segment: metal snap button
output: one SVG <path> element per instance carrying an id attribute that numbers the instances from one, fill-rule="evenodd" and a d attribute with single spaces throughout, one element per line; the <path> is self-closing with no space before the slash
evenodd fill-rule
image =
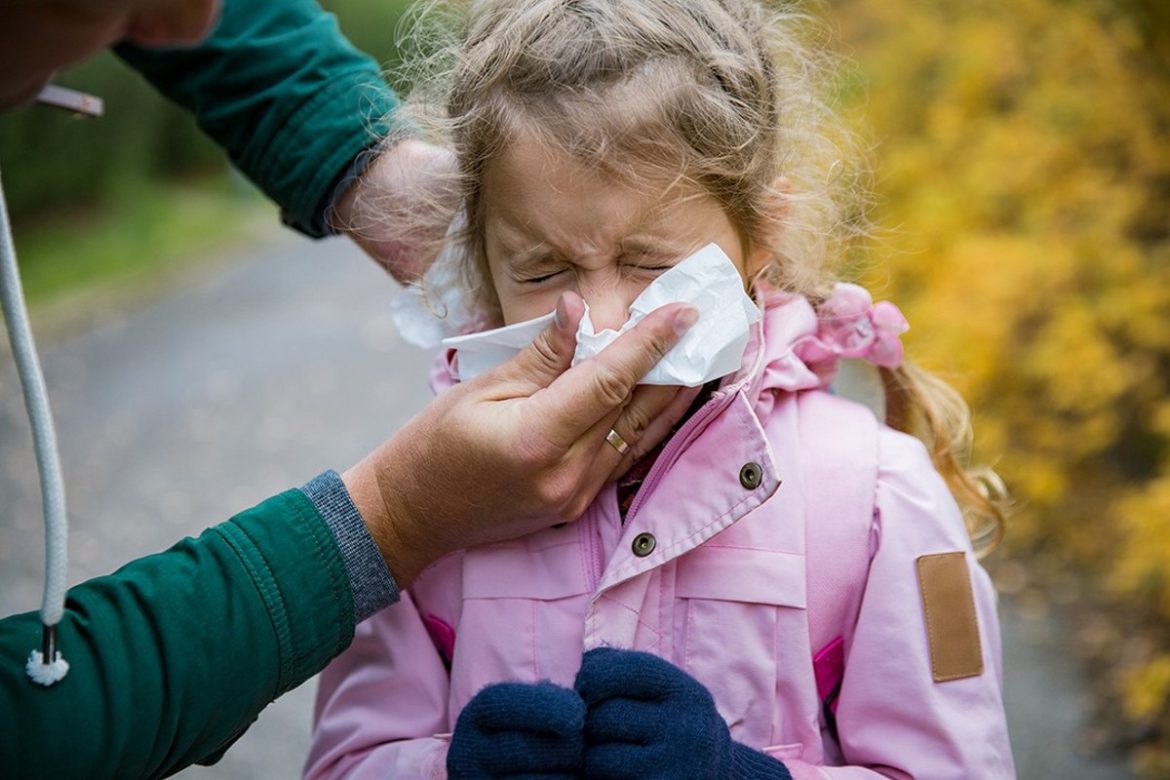
<path id="1" fill-rule="evenodd" d="M 653 534 L 646 532 L 641 532 L 633 539 L 632 546 L 632 550 L 635 555 L 639 557 L 645 557 L 651 554 L 656 547 L 656 539 Z"/>
<path id="2" fill-rule="evenodd" d="M 743 487 L 750 490 L 754 490 L 761 484 L 763 475 L 761 466 L 758 463 L 750 462 L 742 466 L 739 475 L 739 479 Z"/>

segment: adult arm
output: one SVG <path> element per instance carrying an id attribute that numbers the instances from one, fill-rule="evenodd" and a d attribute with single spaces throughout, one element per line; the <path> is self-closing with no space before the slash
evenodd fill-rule
<path id="1" fill-rule="evenodd" d="M 285 222 L 312 237 L 326 234 L 325 214 L 335 189 L 362 151 L 376 144 L 391 129 L 383 120 L 396 103 L 374 60 L 354 48 L 340 32 L 335 18 L 312 0 L 226 0 L 218 26 L 208 38 L 193 48 L 151 49 L 124 43 L 114 50 L 166 96 L 193 113 L 201 128 L 227 152 L 238 168 L 282 207 Z"/>
<path id="2" fill-rule="evenodd" d="M 193 763 L 213 760 L 247 728 L 266 704 L 317 672 L 350 642 L 356 618 L 355 605 L 362 597 L 354 589 L 345 549 L 356 545 L 337 534 L 306 491 L 294 490 L 280 494 L 165 552 L 134 561 L 112 575 L 95 579 L 70 589 L 58 644 L 71 667 L 64 679 L 45 689 L 25 676 L 24 661 L 39 641 L 41 625 L 35 612 L 0 620 L 0 723 L 0 775 L 16 777 L 159 777 Z M 380 595 L 366 583 L 366 609 L 397 596 L 384 582 Z M 319 501 L 326 492 L 319 483 L 313 490 Z M 332 491 L 342 490 L 335 474 Z"/>

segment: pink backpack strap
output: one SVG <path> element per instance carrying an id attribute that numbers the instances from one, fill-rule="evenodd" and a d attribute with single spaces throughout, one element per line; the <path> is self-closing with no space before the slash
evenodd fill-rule
<path id="1" fill-rule="evenodd" d="M 803 392 L 798 399 L 800 449 L 806 501 L 806 574 L 809 629 L 818 693 L 824 705 L 824 716 L 830 729 L 838 691 L 843 676 L 846 651 L 845 637 L 855 623 L 868 575 L 878 464 L 878 421 L 868 407 L 821 391 Z"/>

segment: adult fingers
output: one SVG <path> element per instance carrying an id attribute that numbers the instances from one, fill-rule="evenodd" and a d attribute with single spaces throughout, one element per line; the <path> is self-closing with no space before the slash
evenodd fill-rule
<path id="1" fill-rule="evenodd" d="M 570 367 L 576 348 L 576 330 L 584 312 L 584 302 L 577 293 L 566 292 L 559 297 L 553 321 L 537 337 L 532 343 L 513 358 L 489 373 L 494 383 L 501 388 L 501 398 L 528 396 L 552 384 Z"/>
<path id="2" fill-rule="evenodd" d="M 638 381 L 670 350 L 697 319 L 698 311 L 687 304 L 673 304 L 653 311 L 634 327 L 593 358 L 574 366 L 554 380 L 545 391 L 533 395 L 530 400 L 533 417 L 544 421 L 545 435 L 555 444 L 567 449 L 586 431 L 605 415 L 624 406 Z"/>
<path id="3" fill-rule="evenodd" d="M 596 481 L 601 485 L 616 478 L 627 471 L 631 465 L 648 452 L 668 433 L 672 422 L 650 439 L 648 431 L 662 427 L 657 419 L 677 403 L 680 388 L 667 386 L 643 386 L 636 389 L 629 402 L 619 409 L 604 416 L 580 436 L 573 446 L 573 455 L 592 464 L 585 487 Z M 681 412 L 673 417 L 676 422 Z"/>
<path id="4" fill-rule="evenodd" d="M 637 389 L 626 407 L 602 417 L 572 445 L 566 463 L 584 463 L 583 476 L 578 479 L 572 500 L 563 514 L 568 518 L 575 518 L 582 513 L 601 487 L 625 474 L 634 463 L 662 441 L 686 411 L 699 389 L 668 386 L 644 386 Z"/>
<path id="5" fill-rule="evenodd" d="M 612 428 L 629 446 L 629 450 L 621 457 L 609 474 L 608 480 L 616 479 L 626 472 L 635 463 L 666 439 L 690 407 L 702 388 L 681 388 L 673 386 L 647 386 L 636 388 L 629 404 L 620 413 Z"/>

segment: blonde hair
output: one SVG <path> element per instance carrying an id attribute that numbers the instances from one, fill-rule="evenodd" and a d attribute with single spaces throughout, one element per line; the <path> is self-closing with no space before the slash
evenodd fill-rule
<path id="1" fill-rule="evenodd" d="M 836 63 L 818 23 L 791 3 L 768 8 L 751 0 L 487 0 L 470 3 L 433 1 L 422 5 L 406 38 L 403 75 L 410 93 L 395 121 L 454 149 L 459 164 L 455 182 L 465 212 L 466 226 L 443 239 L 465 254 L 462 282 L 489 316 L 499 315 L 483 248 L 482 182 L 485 165 L 521 132 L 550 148 L 632 184 L 692 183 L 717 199 L 753 249 L 765 249 L 772 258 L 764 274 L 771 285 L 821 302 L 832 289 L 839 263 L 857 238 L 866 235 L 862 156 L 831 101 Z M 967 513 L 968 527 L 977 543 L 989 517 L 999 537 L 1003 515 L 981 478 L 961 467 L 970 443 L 969 413 L 961 398 L 942 381 L 908 365 L 884 375 L 890 401 L 888 423 L 924 439 L 937 466 Z M 436 202 L 430 206 L 385 204 L 395 219 L 451 221 L 450 207 Z"/>

